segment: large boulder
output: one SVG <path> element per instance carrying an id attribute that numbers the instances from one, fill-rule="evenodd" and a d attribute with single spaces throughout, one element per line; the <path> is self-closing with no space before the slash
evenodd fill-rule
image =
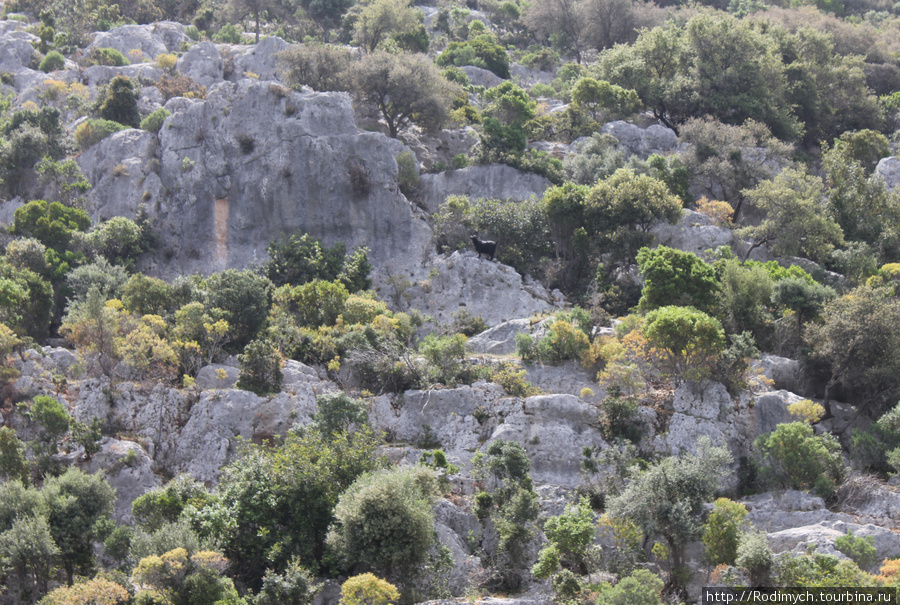
<path id="1" fill-rule="evenodd" d="M 210 42 L 202 42 L 192 46 L 176 63 L 176 71 L 181 74 L 190 78 L 200 85 L 209 87 L 223 80 L 224 76 L 224 61 L 216 45 Z"/>
<path id="2" fill-rule="evenodd" d="M 521 333 L 530 333 L 534 324 L 529 318 L 505 321 L 470 338 L 467 344 L 468 349 L 473 352 L 484 354 L 506 355 L 515 353 L 517 349 L 516 340 L 517 335 Z"/>
<path id="3" fill-rule="evenodd" d="M 161 479 L 153 473 L 151 459 L 140 445 L 134 442 L 108 438 L 104 438 L 100 445 L 102 450 L 92 456 L 91 460 L 83 464 L 85 471 L 91 473 L 104 472 L 108 482 L 116 491 L 116 500 L 114 518 L 119 524 L 129 524 L 133 521 L 132 504 L 134 500 L 148 491 L 161 485 Z"/>
<path id="4" fill-rule="evenodd" d="M 3 34 L 0 38 L 0 72 L 14 73 L 37 68 L 37 61 L 39 56 L 32 43 L 38 40 L 37 36 L 20 31 L 11 31 Z"/>
<path id="5" fill-rule="evenodd" d="M 289 44 L 279 37 L 271 36 L 250 47 L 234 58 L 234 68 L 228 76 L 229 81 L 237 81 L 246 77 L 257 78 L 261 80 L 270 80 L 277 79 L 280 66 L 275 56 L 279 52 L 288 48 Z"/>
<path id="6" fill-rule="evenodd" d="M 563 295 L 557 291 L 549 292 L 540 284 L 528 278 L 524 278 L 509 266 L 483 258 L 479 258 L 475 253 L 457 251 L 448 256 L 435 256 L 426 266 L 417 268 L 403 284 L 398 284 L 401 278 L 395 276 L 392 289 L 381 296 L 391 299 L 398 306 L 407 305 L 434 317 L 438 321 L 450 322 L 454 312 L 464 309 L 474 316 L 481 316 L 488 325 L 492 326 L 511 319 L 525 317 L 553 310 L 563 302 Z M 402 285 L 403 291 L 397 289 Z"/>
<path id="7" fill-rule="evenodd" d="M 307 424 L 317 409 L 315 389 L 309 386 L 289 393 L 283 392 L 267 399 L 244 390 L 212 390 L 202 392 L 199 401 L 190 409 L 190 416 L 177 438 L 174 451 L 168 461 L 168 467 L 173 473 L 186 472 L 198 480 L 210 483 L 216 482 L 222 469 L 234 453 L 238 438 L 260 442 L 285 433 L 294 423 Z"/>
<path id="8" fill-rule="evenodd" d="M 159 134 L 158 163 L 147 158 L 145 139 L 136 137 L 133 145 L 114 146 L 81 161 L 82 169 L 92 175 L 86 208 L 92 216 L 133 215 L 139 203 L 146 202 L 162 242 L 143 269 L 165 276 L 188 273 L 209 273 L 231 267 L 245 267 L 265 260 L 268 243 L 285 232 L 301 230 L 330 244 L 343 241 L 348 247 L 367 246 L 372 262 L 383 271 L 423 263 L 432 234 L 425 221 L 415 216 L 408 201 L 398 192 L 396 156 L 404 149 L 401 143 L 377 133 L 362 133 L 356 128 L 349 97 L 344 93 L 296 93 L 278 85 L 250 79 L 237 83 L 223 82 L 210 89 L 205 100 L 173 98 L 165 106 L 172 114 Z M 102 167 L 122 163 L 129 158 L 140 158 L 146 179 L 140 187 L 118 188 L 103 185 L 111 179 Z"/>
<path id="9" fill-rule="evenodd" d="M 475 86 L 482 86 L 485 88 L 492 88 L 501 85 L 504 80 L 491 71 L 483 68 L 468 65 L 460 68 L 465 72 L 469 80 L 469 83 Z"/>
<path id="10" fill-rule="evenodd" d="M 801 397 L 785 390 L 769 392 L 757 396 L 754 401 L 753 412 L 757 435 L 765 435 L 775 430 L 779 424 L 798 421 L 800 419 L 788 413 L 788 405 L 801 401 Z"/>
<path id="11" fill-rule="evenodd" d="M 94 222 L 117 216 L 134 217 L 140 203 L 148 203 L 151 207 L 165 198 L 165 190 L 158 174 L 158 162 L 156 158 L 158 139 L 153 133 L 137 129 L 127 129 L 112 134 L 79 155 L 77 161 L 86 178 L 93 186 L 88 199 L 102 201 L 102 203 L 90 203 L 86 206 Z"/>
<path id="12" fill-rule="evenodd" d="M 662 222 L 651 229 L 659 244 L 700 255 L 705 255 L 708 250 L 713 250 L 721 246 L 730 246 L 734 239 L 733 232 L 728 228 L 714 225 L 707 216 L 693 210 L 684 210 L 680 220 L 674 225 Z"/>
<path id="13" fill-rule="evenodd" d="M 890 156 L 879 161 L 875 169 L 875 174 L 881 177 L 889 190 L 893 191 L 900 182 L 900 158 L 894 156 Z"/>
<path id="14" fill-rule="evenodd" d="M 533 197 L 540 198 L 544 191 L 553 184 L 545 177 L 532 173 L 523 172 L 503 164 L 496 164 L 485 166 L 474 166 L 456 170 L 448 170 L 440 173 L 421 175 L 419 193 L 422 205 L 430 213 L 436 213 L 449 195 L 459 195 L 471 198 L 485 198 L 523 200 Z"/>
<path id="15" fill-rule="evenodd" d="M 601 132 L 615 137 L 618 141 L 618 149 L 628 157 L 636 156 L 640 159 L 646 159 L 654 153 L 665 154 L 675 149 L 678 143 L 677 136 L 674 131 L 659 124 L 654 124 L 645 128 L 620 120 L 604 124 L 601 128 Z"/>
<path id="16" fill-rule="evenodd" d="M 815 385 L 806 375 L 799 361 L 769 354 L 763 354 L 758 365 L 768 379 L 772 380 L 775 389 L 781 389 L 807 397 L 812 397 L 816 395 Z"/>
<path id="17" fill-rule="evenodd" d="M 94 49 L 103 48 L 114 48 L 127 57 L 132 50 L 140 50 L 145 59 L 154 60 L 158 55 L 179 50 L 183 43 L 190 43 L 190 39 L 185 33 L 185 26 L 179 23 L 168 21 L 163 21 L 152 24 L 142 25 L 126 25 L 114 28 L 106 32 L 101 32 L 96 35 L 93 41 L 85 50 L 85 54 L 89 55 Z"/>

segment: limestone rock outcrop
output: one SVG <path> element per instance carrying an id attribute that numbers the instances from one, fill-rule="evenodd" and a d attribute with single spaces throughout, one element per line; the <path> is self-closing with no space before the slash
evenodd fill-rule
<path id="1" fill-rule="evenodd" d="M 210 89 L 205 100 L 171 99 L 166 106 L 172 113 L 159 133 L 158 149 L 152 157 L 146 134 L 122 134 L 93 153 L 82 154 L 78 161 L 93 185 L 86 207 L 93 219 L 119 214 L 133 217 L 138 203 L 145 202 L 164 243 L 144 269 L 165 275 L 197 272 L 208 273 L 230 267 L 246 267 L 265 260 L 268 242 L 287 231 L 302 230 L 331 244 L 340 241 L 351 247 L 368 246 L 373 263 L 382 268 L 425 261 L 431 231 L 398 190 L 396 157 L 404 147 L 400 142 L 377 133 L 357 131 L 349 98 L 345 93 L 296 93 L 274 83 L 249 80 L 221 83 Z M 144 184 L 137 187 L 117 187 L 104 168 L 125 163 Z"/>

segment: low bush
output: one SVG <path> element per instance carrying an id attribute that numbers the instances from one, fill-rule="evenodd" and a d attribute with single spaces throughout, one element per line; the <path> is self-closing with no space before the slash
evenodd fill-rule
<path id="1" fill-rule="evenodd" d="M 91 63 L 95 65 L 113 66 L 116 67 L 127 66 L 131 64 L 129 60 L 119 51 L 113 48 L 95 48 L 91 54 L 90 59 Z"/>
<path id="2" fill-rule="evenodd" d="M 76 143 L 81 150 L 85 150 L 91 147 L 110 135 L 118 131 L 128 128 L 121 124 L 109 120 L 99 119 L 89 119 L 79 125 L 76 129 L 74 135 Z"/>
<path id="3" fill-rule="evenodd" d="M 58 70 L 63 69 L 65 64 L 65 59 L 58 51 L 50 51 L 43 59 L 40 63 L 39 66 L 40 71 L 47 73 Z"/>
<path id="4" fill-rule="evenodd" d="M 157 134 L 166 118 L 172 114 L 164 108 L 159 108 L 144 118 L 140 124 L 141 129 L 145 130 L 152 133 Z"/>

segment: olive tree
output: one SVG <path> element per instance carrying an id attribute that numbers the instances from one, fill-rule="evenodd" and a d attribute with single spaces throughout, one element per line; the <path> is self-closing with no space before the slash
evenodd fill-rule
<path id="1" fill-rule="evenodd" d="M 390 136 L 396 139 L 401 131 L 414 124 L 428 130 L 438 130 L 449 117 L 450 102 L 456 95 L 457 87 L 443 78 L 434 64 L 426 57 L 418 55 L 375 52 L 364 57 L 351 67 L 354 95 L 359 102 L 373 106 L 386 122 Z"/>
<path id="2" fill-rule="evenodd" d="M 697 442 L 696 453 L 666 458 L 652 465 L 632 479 L 622 492 L 608 501 L 608 513 L 611 517 L 627 519 L 638 525 L 646 536 L 661 536 L 669 546 L 672 566 L 672 581 L 686 564 L 685 550 L 688 543 L 699 538 L 702 532 L 703 504 L 711 499 L 719 487 L 719 482 L 728 472 L 732 458 L 726 447 L 713 447 L 708 437 L 704 436 Z"/>

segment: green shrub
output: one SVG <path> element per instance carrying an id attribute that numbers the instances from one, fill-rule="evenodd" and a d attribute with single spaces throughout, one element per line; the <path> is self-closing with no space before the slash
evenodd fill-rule
<path id="1" fill-rule="evenodd" d="M 242 40 L 241 33 L 234 24 L 228 23 L 220 28 L 218 32 L 213 35 L 213 40 L 217 42 L 232 44 L 239 44 Z"/>
<path id="2" fill-rule="evenodd" d="M 867 569 L 872 567 L 876 563 L 878 559 L 873 536 L 854 536 L 852 530 L 848 530 L 846 535 L 838 537 L 835 541 L 835 548 L 850 558 L 862 569 Z"/>
<path id="3" fill-rule="evenodd" d="M 65 59 L 58 51 L 50 51 L 39 64 L 39 70 L 48 73 L 58 70 L 63 69 L 65 65 Z"/>
<path id="4" fill-rule="evenodd" d="M 412 152 L 408 150 L 404 150 L 396 158 L 398 169 L 398 184 L 402 193 L 407 197 L 411 197 L 417 190 L 419 183 L 419 176 L 416 158 Z"/>
<path id="5" fill-rule="evenodd" d="M 768 542 L 765 532 L 749 531 L 741 535 L 737 549 L 735 562 L 737 566 L 747 569 L 750 574 L 751 585 L 760 585 L 773 564 L 773 554 Z M 790 586 L 797 586 L 793 582 Z"/>
<path id="6" fill-rule="evenodd" d="M 144 118 L 140 124 L 141 129 L 156 134 L 158 133 L 165 119 L 172 114 L 164 108 L 159 108 Z"/>
<path id="7" fill-rule="evenodd" d="M 81 150 L 85 150 L 98 143 L 108 136 L 118 131 L 126 129 L 128 127 L 119 123 L 103 119 L 90 119 L 79 124 L 75 131 L 74 135 L 76 143 Z"/>
<path id="8" fill-rule="evenodd" d="M 706 548 L 706 559 L 712 565 L 734 565 L 737 557 L 737 551 L 744 519 L 749 512 L 743 504 L 724 498 L 718 498 L 715 503 L 715 507 L 707 519 L 701 540 Z"/>
<path id="9" fill-rule="evenodd" d="M 331 436 L 341 432 L 347 431 L 354 426 L 359 427 L 368 424 L 368 406 L 365 401 L 351 397 L 343 392 L 318 395 L 317 400 L 318 410 L 311 419 L 323 434 Z"/>
<path id="10" fill-rule="evenodd" d="M 814 489 L 828 496 L 844 480 L 845 472 L 841 456 L 841 447 L 835 438 L 829 434 L 815 435 L 812 427 L 803 422 L 793 422 L 778 425 L 775 431 L 757 438 L 754 444 L 756 464 L 759 468 L 760 477 L 767 483 L 776 486 L 797 489 Z"/>
<path id="11" fill-rule="evenodd" d="M 129 77 L 119 75 L 114 77 L 107 86 L 106 95 L 99 108 L 99 118 L 119 123 L 136 129 L 140 124 L 140 116 L 137 106 L 138 92 L 136 86 Z"/>
<path id="12" fill-rule="evenodd" d="M 398 600 L 401 595 L 395 586 L 371 573 L 365 573 L 348 578 L 341 586 L 341 599 L 338 605 L 387 605 Z"/>
<path id="13" fill-rule="evenodd" d="M 654 249 L 642 248 L 638 253 L 636 258 L 644 283 L 640 305 L 641 310 L 648 311 L 664 305 L 691 306 L 707 313 L 716 305 L 719 286 L 714 267 L 705 262 L 695 254 L 663 246 Z"/>
<path id="14" fill-rule="evenodd" d="M 546 334 L 539 339 L 535 339 L 527 334 L 520 334 L 516 336 L 517 351 L 524 361 L 539 361 L 543 363 L 556 363 L 572 359 L 580 359 L 583 353 L 589 349 L 590 345 L 589 338 L 582 328 L 575 325 L 561 314 L 547 327 Z"/>
<path id="15" fill-rule="evenodd" d="M 466 360 L 466 349 L 467 337 L 461 334 L 457 334 L 450 336 L 438 336 L 430 333 L 419 345 L 419 350 L 426 360 L 426 380 L 430 383 L 440 383 L 450 386 L 454 386 L 461 383 L 470 383 L 478 378 L 478 373 L 473 366 L 469 365 Z"/>
<path id="16" fill-rule="evenodd" d="M 599 422 L 601 434 L 605 440 L 611 442 L 618 438 L 623 438 L 635 443 L 639 441 L 642 433 L 638 415 L 638 403 L 634 397 L 625 397 L 614 387 L 610 387 L 608 395 L 599 403 L 600 411 Z"/>
<path id="17" fill-rule="evenodd" d="M 459 67 L 467 65 L 475 66 L 490 70 L 498 76 L 505 79 L 510 77 L 508 57 L 504 48 L 498 44 L 490 34 L 483 34 L 465 42 L 450 42 L 444 50 L 434 61 L 441 67 L 451 65 Z"/>
<path id="18" fill-rule="evenodd" d="M 254 340 L 249 343 L 239 357 L 241 367 L 238 375 L 237 388 L 247 390 L 263 396 L 280 391 L 283 375 L 281 367 L 282 358 L 276 347 L 266 340 Z"/>
<path id="19" fill-rule="evenodd" d="M 251 605 L 309 605 L 324 585 L 314 582 L 314 576 L 295 559 L 291 561 L 286 571 L 281 575 L 269 569 L 263 579 L 262 588 Z"/>
<path id="20" fill-rule="evenodd" d="M 387 576 L 408 574 L 423 564 L 434 541 L 434 522 L 430 501 L 439 494 L 438 482 L 434 472 L 421 466 L 378 471 L 360 477 L 342 494 L 334 512 L 336 523 L 329 532 L 328 541 L 349 569 L 360 563 L 366 563 Z"/>
<path id="21" fill-rule="evenodd" d="M 659 605 L 663 603 L 661 596 L 662 589 L 664 584 L 662 580 L 650 571 L 642 569 L 637 569 L 629 576 L 623 578 L 613 587 L 607 587 L 602 590 L 596 601 L 596 605 Z"/>
<path id="22" fill-rule="evenodd" d="M 725 348 L 725 336 L 719 320 L 691 307 L 665 306 L 650 312 L 646 316 L 643 332 L 648 344 L 657 351 L 652 361 L 661 374 L 673 377 L 676 381 L 700 379 L 709 375 Z"/>
<path id="23" fill-rule="evenodd" d="M 96 48 L 92 53 L 90 59 L 92 64 L 118 67 L 130 65 L 130 61 L 119 51 L 113 48 Z"/>

